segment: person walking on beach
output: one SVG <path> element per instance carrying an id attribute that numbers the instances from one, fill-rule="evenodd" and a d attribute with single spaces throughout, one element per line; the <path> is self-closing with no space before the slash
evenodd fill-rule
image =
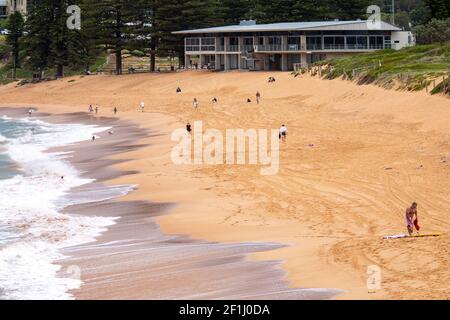
<path id="1" fill-rule="evenodd" d="M 118 111 L 116 106 L 114 109 L 114 115 L 116 115 Z"/>
<path id="2" fill-rule="evenodd" d="M 196 98 L 194 98 L 193 102 L 193 106 L 194 110 L 197 110 L 198 108 L 198 102 Z"/>
<path id="3" fill-rule="evenodd" d="M 417 204 L 415 201 L 410 207 L 406 209 L 405 217 L 407 226 L 407 231 L 408 229 L 409 236 L 412 236 L 414 232 L 414 227 L 417 231 L 418 234 L 420 230 L 420 227 L 418 221 Z"/>
<path id="4" fill-rule="evenodd" d="M 145 105 L 144 101 L 141 101 L 140 104 L 141 111 L 144 112 L 145 106 Z"/>
<path id="5" fill-rule="evenodd" d="M 279 136 L 280 140 L 283 140 L 281 141 L 286 142 L 287 138 L 288 131 L 287 127 L 283 124 L 280 129 L 279 132 Z"/>
<path id="6" fill-rule="evenodd" d="M 189 134 L 191 134 L 192 130 L 192 127 L 190 123 L 188 122 L 186 126 L 186 129 Z"/>
<path id="7" fill-rule="evenodd" d="M 92 105 L 90 105 L 88 109 L 88 112 L 91 113 L 94 111 Z"/>
<path id="8" fill-rule="evenodd" d="M 179 86 L 176 90 L 177 95 L 178 94 L 182 93 L 182 91 L 180 87 Z"/>
<path id="9" fill-rule="evenodd" d="M 97 107 L 95 107 L 95 114 L 98 114 L 99 108 Z"/>
<path id="10" fill-rule="evenodd" d="M 261 95 L 259 91 L 258 90 L 256 94 L 256 99 L 258 105 L 260 103 Z"/>
<path id="11" fill-rule="evenodd" d="M 218 100 L 215 96 L 212 100 L 213 103 L 216 104 L 218 103 Z"/>
<path id="12" fill-rule="evenodd" d="M 31 108 L 29 108 L 28 113 L 29 117 L 32 117 L 33 109 Z"/>
<path id="13" fill-rule="evenodd" d="M 95 141 L 96 139 L 95 135 L 93 136 L 92 137 L 92 141 Z"/>

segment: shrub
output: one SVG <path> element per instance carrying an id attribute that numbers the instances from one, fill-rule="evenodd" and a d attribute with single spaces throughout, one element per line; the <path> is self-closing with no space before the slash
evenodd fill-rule
<path id="1" fill-rule="evenodd" d="M 416 36 L 417 43 L 420 44 L 444 43 L 450 41 L 450 18 L 442 20 L 433 19 L 425 25 L 420 25 L 414 28 L 414 32 Z"/>
<path id="2" fill-rule="evenodd" d="M 145 55 L 145 53 L 139 50 L 133 50 L 131 53 L 131 55 L 138 57 L 144 57 Z"/>

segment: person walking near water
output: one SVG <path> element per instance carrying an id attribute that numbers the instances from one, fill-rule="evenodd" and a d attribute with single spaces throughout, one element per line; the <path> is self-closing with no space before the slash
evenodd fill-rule
<path id="1" fill-rule="evenodd" d="M 418 223 L 417 204 L 415 201 L 414 203 L 412 203 L 411 207 L 407 208 L 406 211 L 405 216 L 407 228 L 410 237 L 414 232 L 414 228 L 416 229 L 419 234 L 420 228 L 420 227 Z"/>
<path id="2" fill-rule="evenodd" d="M 114 109 L 114 115 L 116 115 L 118 111 L 116 106 Z"/>
<path id="3" fill-rule="evenodd" d="M 258 105 L 260 103 L 261 95 L 259 91 L 258 90 L 256 94 L 256 99 Z"/>
<path id="4" fill-rule="evenodd" d="M 144 101 L 141 101 L 140 104 L 141 111 L 144 112 L 145 106 L 145 105 Z"/>
<path id="5" fill-rule="evenodd" d="M 97 106 L 95 109 L 95 114 L 98 114 L 99 108 Z"/>
<path id="6" fill-rule="evenodd" d="M 33 109 L 31 108 L 29 108 L 28 113 L 29 117 L 32 117 Z"/>
<path id="7" fill-rule="evenodd" d="M 91 104 L 88 109 L 88 112 L 91 113 L 95 110 L 93 108 Z"/>

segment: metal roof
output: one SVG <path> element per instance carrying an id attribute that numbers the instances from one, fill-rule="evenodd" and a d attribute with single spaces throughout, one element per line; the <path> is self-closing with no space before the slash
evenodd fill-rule
<path id="1" fill-rule="evenodd" d="M 281 23 L 265 24 L 243 25 L 234 25 L 199 29 L 189 30 L 185 30 L 173 32 L 175 34 L 189 34 L 212 33 L 226 33 L 249 32 L 262 32 L 281 31 L 324 30 L 369 30 L 368 23 L 366 20 L 355 20 L 353 21 L 329 21 L 307 22 L 295 22 Z M 390 31 L 399 31 L 402 29 L 385 22 L 381 22 L 381 28 L 373 30 Z"/>

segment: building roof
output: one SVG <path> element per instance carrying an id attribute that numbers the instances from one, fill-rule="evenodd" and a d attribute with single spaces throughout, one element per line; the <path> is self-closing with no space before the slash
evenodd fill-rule
<path id="1" fill-rule="evenodd" d="M 400 31 L 401 29 L 388 23 L 384 22 L 381 23 L 381 28 L 377 29 L 369 29 L 370 22 L 363 20 L 356 20 L 352 21 L 328 21 L 306 22 L 294 22 L 282 23 L 264 24 L 242 25 L 234 25 L 199 29 L 189 30 L 185 30 L 173 32 L 175 34 L 190 34 L 213 33 L 226 33 L 249 32 L 263 32 L 286 31 L 307 31 L 330 30 L 353 30 L 357 31 L 362 30 Z"/>

